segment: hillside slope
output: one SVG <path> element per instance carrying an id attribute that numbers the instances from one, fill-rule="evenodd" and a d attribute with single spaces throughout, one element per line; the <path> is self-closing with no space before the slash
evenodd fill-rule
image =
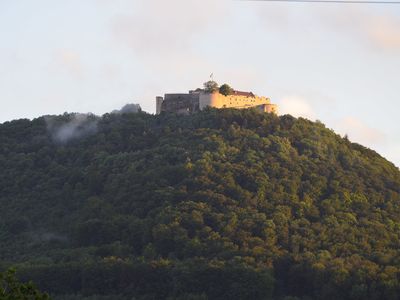
<path id="1" fill-rule="evenodd" d="M 133 114 L 107 114 L 102 117 L 73 114 L 43 117 L 33 120 L 17 120 L 0 125 L 0 269 L 15 265 L 21 278 L 34 280 L 41 289 L 48 291 L 57 299 L 133 299 L 212 299 L 398 299 L 400 294 L 400 171 L 373 151 L 340 137 L 320 123 L 286 116 L 279 117 L 251 110 L 209 109 L 191 116 Z"/>

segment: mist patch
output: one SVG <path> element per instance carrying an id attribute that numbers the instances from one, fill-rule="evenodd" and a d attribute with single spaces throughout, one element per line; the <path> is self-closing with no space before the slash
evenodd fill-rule
<path id="1" fill-rule="evenodd" d="M 45 118 L 48 130 L 52 137 L 53 141 L 64 144 L 72 140 L 81 138 L 86 136 L 91 135 L 96 133 L 98 129 L 98 117 L 92 114 L 72 114 L 67 116 L 67 121 L 64 117 L 61 121 L 58 117 L 47 117 Z"/>

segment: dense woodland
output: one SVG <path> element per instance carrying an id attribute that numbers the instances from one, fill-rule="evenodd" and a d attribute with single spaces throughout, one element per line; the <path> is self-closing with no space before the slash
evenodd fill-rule
<path id="1" fill-rule="evenodd" d="M 283 299 L 287 300 L 338 299 L 400 299 L 400 170 L 373 151 L 339 136 L 319 122 L 312 122 L 305 119 L 261 113 L 254 110 L 208 109 L 188 117 L 166 114 L 155 116 L 141 112 L 125 114 L 107 114 L 101 117 L 90 115 L 68 114 L 7 122 L 0 125 L 0 272 L 13 267 L 21 281 L 32 280 L 39 288 L 58 300 L 103 299 L 137 300 L 164 299 Z"/>

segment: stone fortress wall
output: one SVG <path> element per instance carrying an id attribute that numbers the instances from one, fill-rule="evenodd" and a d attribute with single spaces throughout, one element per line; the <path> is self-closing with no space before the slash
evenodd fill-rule
<path id="1" fill-rule="evenodd" d="M 228 95 L 226 96 L 216 92 L 211 94 L 205 93 L 201 93 L 199 96 L 199 109 L 201 110 L 208 106 L 218 108 L 231 108 L 244 109 L 254 107 L 258 107 L 265 112 L 272 112 L 277 113 L 277 107 L 275 104 L 271 104 L 270 99 L 265 97 L 259 97 L 250 93 L 245 93 Z"/>
<path id="2" fill-rule="evenodd" d="M 196 91 L 190 91 L 189 93 L 175 94 L 165 94 L 164 98 L 162 97 L 156 97 L 156 114 L 160 114 L 162 112 L 173 112 L 181 114 L 189 114 L 203 109 L 208 106 L 218 108 L 232 108 L 243 109 L 255 107 L 264 112 L 273 113 L 278 113 L 277 105 L 271 103 L 269 98 L 256 96 L 252 93 L 246 92 L 235 91 L 231 94 L 226 96 L 217 92 L 207 93 L 202 90 L 198 90 Z"/>
<path id="3" fill-rule="evenodd" d="M 195 112 L 199 110 L 199 94 L 195 93 L 181 94 L 176 93 L 172 94 L 165 94 L 164 98 L 162 97 L 156 97 L 156 113 L 158 114 L 162 112 L 162 111 L 180 113 L 184 114 L 185 113 L 191 113 Z"/>

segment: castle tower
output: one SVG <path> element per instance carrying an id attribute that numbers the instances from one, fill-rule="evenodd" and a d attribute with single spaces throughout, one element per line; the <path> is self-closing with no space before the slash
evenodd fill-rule
<path id="1" fill-rule="evenodd" d="M 156 99 L 156 113 L 157 115 L 161 113 L 161 109 L 163 101 L 164 101 L 163 97 L 159 96 L 157 96 Z"/>

